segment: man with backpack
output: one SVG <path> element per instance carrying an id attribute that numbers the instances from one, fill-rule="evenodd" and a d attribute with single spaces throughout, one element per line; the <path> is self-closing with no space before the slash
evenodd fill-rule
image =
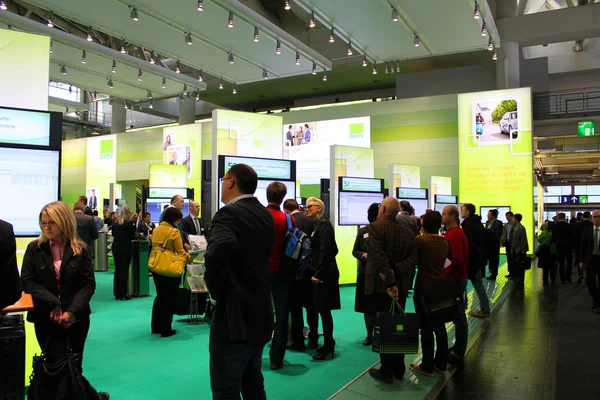
<path id="1" fill-rule="evenodd" d="M 283 264 L 284 247 L 288 233 L 288 216 L 279 208 L 287 193 L 287 188 L 282 182 L 274 182 L 269 184 L 266 190 L 266 195 L 268 203 L 267 208 L 271 213 L 273 217 L 275 225 L 275 241 L 269 265 L 269 281 L 275 309 L 275 329 L 270 351 L 270 366 L 271 370 L 277 370 L 282 368 L 287 344 L 289 304 L 289 290 L 291 281 L 294 275 L 287 270 L 288 266 Z M 295 221 L 290 216 L 291 222 L 290 226 L 295 226 Z"/>

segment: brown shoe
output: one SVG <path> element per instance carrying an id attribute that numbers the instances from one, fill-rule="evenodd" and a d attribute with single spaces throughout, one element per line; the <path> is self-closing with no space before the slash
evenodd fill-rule
<path id="1" fill-rule="evenodd" d="M 381 374 L 380 369 L 374 368 L 370 368 L 368 372 L 370 376 L 385 383 L 392 384 L 394 380 L 392 376 L 385 376 Z"/>
<path id="2" fill-rule="evenodd" d="M 284 365 L 282 361 L 282 363 L 275 363 L 271 362 L 270 365 L 270 369 L 273 370 L 277 370 L 282 369 Z"/>
<path id="3" fill-rule="evenodd" d="M 477 318 L 481 318 L 483 319 L 490 318 L 491 314 L 490 313 L 486 313 L 481 311 L 475 311 L 471 313 L 471 316 Z"/>

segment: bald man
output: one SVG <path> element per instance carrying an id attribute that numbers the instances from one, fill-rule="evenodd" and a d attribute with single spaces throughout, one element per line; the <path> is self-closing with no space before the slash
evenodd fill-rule
<path id="1" fill-rule="evenodd" d="M 189 215 L 182 219 L 181 224 L 184 233 L 186 237 L 191 234 L 192 235 L 203 235 L 205 230 L 203 220 L 199 216 L 200 206 L 198 202 L 194 201 L 190 201 L 189 211 Z"/>
<path id="2" fill-rule="evenodd" d="M 594 304 L 594 312 L 600 315 L 600 295 L 597 288 L 596 279 L 600 272 L 600 210 L 596 210 L 592 212 L 592 218 L 593 226 L 589 225 L 585 226 L 582 235 L 580 247 L 580 262 L 579 267 L 585 271 L 585 277 L 589 292 Z"/>
<path id="3" fill-rule="evenodd" d="M 415 269 L 417 261 L 417 253 L 414 233 L 409 229 L 396 221 L 396 216 L 400 210 L 399 202 L 393 198 L 385 198 L 381 204 L 377 221 L 368 225 L 369 245 L 369 255 L 367 259 L 365 275 L 365 294 L 370 297 L 375 308 L 374 312 L 388 312 L 393 301 L 392 297 L 397 298 L 401 306 L 405 307 L 408 290 L 411 284 L 410 280 L 411 272 Z M 394 379 L 402 380 L 405 372 L 404 354 L 380 354 L 381 362 L 381 369 L 371 368 L 368 373 L 374 378 L 392 384 Z"/>

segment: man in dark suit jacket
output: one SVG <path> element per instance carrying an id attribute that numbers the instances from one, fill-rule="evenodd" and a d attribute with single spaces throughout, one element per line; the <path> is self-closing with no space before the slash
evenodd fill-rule
<path id="1" fill-rule="evenodd" d="M 568 282 L 572 282 L 573 248 L 573 244 L 575 237 L 575 232 L 573 226 L 566 222 L 566 217 L 565 213 L 558 213 L 558 221 L 554 226 L 552 230 L 552 236 L 553 240 L 556 244 L 557 250 L 557 257 L 559 269 L 559 272 L 562 283 Z"/>
<path id="2" fill-rule="evenodd" d="M 600 210 L 596 210 L 592 212 L 592 220 L 593 224 L 586 224 L 583 229 L 581 240 L 579 257 L 580 261 L 579 268 L 586 271 L 586 281 L 590 295 L 594 303 L 594 309 L 595 313 L 600 314 L 600 294 L 597 285 L 597 277 L 600 273 Z"/>
<path id="3" fill-rule="evenodd" d="M 396 217 L 401 207 L 395 198 L 385 198 L 380 206 L 378 220 L 368 226 L 369 244 L 366 272 L 365 294 L 371 297 L 377 311 L 388 312 L 393 301 L 391 296 L 397 298 L 401 306 L 405 308 L 408 291 L 411 285 L 410 278 L 412 269 L 417 265 L 417 253 L 414 233 L 410 230 L 396 221 Z M 371 368 L 368 373 L 374 378 L 388 383 L 392 383 L 394 379 L 402 380 L 405 372 L 404 354 L 380 354 L 381 364 L 381 369 Z"/>
<path id="4" fill-rule="evenodd" d="M 575 237 L 574 262 L 577 268 L 578 276 L 577 284 L 581 284 L 583 280 L 583 270 L 579 266 L 583 260 L 580 257 L 581 245 L 583 236 L 583 232 L 588 229 L 593 225 L 591 213 L 587 211 L 582 214 L 581 221 L 577 222 L 574 229 L 575 231 Z"/>
<path id="5" fill-rule="evenodd" d="M 236 164 L 227 171 L 222 182 L 222 200 L 226 205 L 215 214 L 211 226 L 211 232 L 205 257 L 206 263 L 205 280 L 212 298 L 216 303 L 209 340 L 211 386 L 214 400 L 240 398 L 240 391 L 246 399 L 265 399 L 264 381 L 261 370 L 263 349 L 273 333 L 274 324 L 269 279 L 269 264 L 274 244 L 275 225 L 272 215 L 253 195 L 257 186 L 257 173 L 250 167 L 243 164 Z"/>
<path id="6" fill-rule="evenodd" d="M 203 220 L 199 217 L 199 213 L 200 207 L 199 203 L 195 201 L 190 201 L 189 210 L 190 215 L 186 216 L 181 221 L 181 226 L 185 236 L 192 235 L 201 235 L 205 234 L 205 229 Z"/>
<path id="7" fill-rule="evenodd" d="M 96 224 L 94 218 L 88 215 L 84 214 L 85 207 L 85 203 L 76 202 L 73 209 L 77 225 L 77 232 L 81 240 L 87 244 L 90 254 L 93 259 L 93 240 L 97 240 L 99 236 Z"/>
<path id="8" fill-rule="evenodd" d="M 0 310 L 7 306 L 14 304 L 21 297 L 22 289 L 19 273 L 17 266 L 16 253 L 16 241 L 12 225 L 0 219 Z"/>
<path id="9" fill-rule="evenodd" d="M 498 221 L 498 210 L 493 209 L 488 211 L 486 225 L 485 246 L 486 256 L 488 263 L 490 275 L 485 279 L 492 280 L 496 280 L 499 264 L 499 258 L 500 244 L 503 231 L 503 226 L 502 222 Z"/>
<path id="10" fill-rule="evenodd" d="M 93 211 L 88 205 L 88 200 L 87 196 L 79 196 L 78 201 L 79 202 L 84 204 L 84 214 L 88 215 L 92 217 L 93 217 Z"/>

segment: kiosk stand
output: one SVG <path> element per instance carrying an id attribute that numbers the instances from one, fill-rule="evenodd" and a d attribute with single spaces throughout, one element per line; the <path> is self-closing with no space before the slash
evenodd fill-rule
<path id="1" fill-rule="evenodd" d="M 131 297 L 142 297 L 149 296 L 148 262 L 149 254 L 149 247 L 150 241 L 143 239 L 141 240 L 132 240 L 133 248 L 132 263 L 129 270 L 128 293 Z"/>

